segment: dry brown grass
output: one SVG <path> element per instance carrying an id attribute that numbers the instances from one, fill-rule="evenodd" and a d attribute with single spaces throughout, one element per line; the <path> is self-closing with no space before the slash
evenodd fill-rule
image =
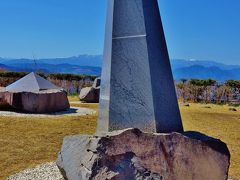
<path id="1" fill-rule="evenodd" d="M 82 134 L 94 134 L 96 125 L 96 121 L 97 115 L 94 116 L 69 117 L 53 118 L 27 118 L 5 117 L 0 117 L 0 179 L 4 179 L 8 176 L 30 167 L 33 167 L 39 164 L 48 162 L 56 160 L 57 154 L 60 149 L 62 142 L 63 138 L 67 135 Z"/>
<path id="2" fill-rule="evenodd" d="M 97 103 L 86 103 L 76 104 L 72 103 L 74 104 L 70 103 L 71 106 L 78 107 L 89 108 L 93 109 L 97 111 L 99 106 L 99 104 Z"/>
<path id="3" fill-rule="evenodd" d="M 229 111 L 229 106 L 225 105 L 224 106 L 218 105 L 207 105 L 211 107 L 206 109 L 206 105 L 197 104 L 190 104 L 190 107 L 181 107 L 181 112 L 184 124 L 185 130 L 192 130 L 199 131 L 216 138 L 220 139 L 226 143 L 230 151 L 231 155 L 231 163 L 229 175 L 233 177 L 240 179 L 240 108 L 237 108 L 238 112 Z"/>
<path id="4" fill-rule="evenodd" d="M 68 100 L 71 102 L 72 101 L 79 101 L 79 97 L 77 96 L 68 96 Z"/>
<path id="5" fill-rule="evenodd" d="M 78 134 L 92 134 L 95 132 L 97 115 L 93 116 L 70 117 L 54 118 L 50 118 L 46 119 L 42 118 L 24 118 L 0 117 L 0 179 L 3 179 L 8 176 L 27 168 L 43 163 L 55 160 L 60 149 L 63 138 L 67 135 Z M 194 130 L 202 132 L 214 137 L 219 138 L 226 142 L 230 150 L 232 155 L 230 173 L 231 176 L 240 179 L 240 108 L 235 112 L 229 111 L 227 106 L 210 105 L 212 108 L 203 108 L 203 105 L 197 104 L 190 104 L 190 107 L 181 107 L 182 114 L 185 130 Z M 98 108 L 98 104 L 74 104 L 77 106 L 86 107 L 96 109 Z"/>

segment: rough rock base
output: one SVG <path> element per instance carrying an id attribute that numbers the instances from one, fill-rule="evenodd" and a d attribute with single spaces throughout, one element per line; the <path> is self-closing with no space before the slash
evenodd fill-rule
<path id="1" fill-rule="evenodd" d="M 58 159 L 57 164 L 64 177 L 70 180 L 103 180 L 107 179 L 122 180 L 141 180 L 145 179 L 172 180 L 226 180 L 228 176 L 228 172 L 230 160 L 230 155 L 226 144 L 220 141 L 196 132 L 187 132 L 183 134 L 176 133 L 166 134 L 156 134 L 144 133 L 137 129 L 129 129 L 121 131 L 116 131 L 104 136 L 86 136 L 88 135 L 70 136 L 65 138 Z"/>
<path id="2" fill-rule="evenodd" d="M 14 108 L 19 111 L 34 113 L 49 113 L 61 111 L 68 109 L 70 106 L 67 98 L 67 94 L 65 91 L 57 90 L 44 90 L 46 91 L 36 92 L 37 93 L 29 92 L 0 92 L 0 105 L 8 105 Z"/>

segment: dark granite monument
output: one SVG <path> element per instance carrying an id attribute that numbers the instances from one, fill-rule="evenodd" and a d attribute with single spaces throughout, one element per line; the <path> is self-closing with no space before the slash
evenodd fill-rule
<path id="1" fill-rule="evenodd" d="M 100 110 L 97 130 L 99 133 L 128 128 L 135 127 L 147 132 L 159 132 L 163 133 L 174 132 L 182 132 L 183 128 L 179 111 L 171 68 L 161 20 L 157 0 L 110 0 L 108 3 L 108 9 L 106 29 L 104 57 L 102 73 L 102 80 L 100 96 Z"/>
<path id="2" fill-rule="evenodd" d="M 221 141 L 197 132 L 184 132 L 178 106 L 168 54 L 158 7 L 157 0 L 108 0 L 108 8 L 104 60 L 102 72 L 100 99 L 100 116 L 98 120 L 97 135 L 80 135 L 65 137 L 58 157 L 57 164 L 64 177 L 69 180 L 131 180 L 150 179 L 157 180 L 161 179 L 168 180 L 227 180 L 230 161 L 230 154 L 226 144 Z"/>

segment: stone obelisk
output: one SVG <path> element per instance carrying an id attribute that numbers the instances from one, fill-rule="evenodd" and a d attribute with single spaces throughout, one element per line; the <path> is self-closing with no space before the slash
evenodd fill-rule
<path id="1" fill-rule="evenodd" d="M 168 52 L 163 29 L 157 0 L 108 0 L 108 10 L 106 28 L 104 56 L 101 81 L 100 107 L 97 131 L 98 133 L 111 131 L 128 128 L 138 128 L 144 131 L 149 132 L 167 133 L 175 131 L 179 132 L 183 131 L 182 123 L 177 100 L 172 73 L 170 65 Z"/>

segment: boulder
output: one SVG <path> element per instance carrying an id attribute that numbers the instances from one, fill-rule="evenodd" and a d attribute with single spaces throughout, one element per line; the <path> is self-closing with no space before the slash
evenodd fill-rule
<path id="1" fill-rule="evenodd" d="M 0 98 L 2 102 L 9 105 L 19 111 L 21 111 L 33 113 L 49 113 L 61 111 L 68 109 L 70 107 L 67 96 L 66 92 L 61 90 L 42 90 L 44 91 L 34 92 L 0 92 Z"/>
<path id="2" fill-rule="evenodd" d="M 182 103 L 180 104 L 181 106 L 190 107 L 190 104 L 188 103 Z"/>
<path id="3" fill-rule="evenodd" d="M 229 111 L 233 111 L 236 112 L 238 110 L 235 108 L 229 108 Z"/>
<path id="4" fill-rule="evenodd" d="M 83 101 L 89 103 L 97 103 L 99 102 L 100 88 L 100 78 L 96 78 L 92 86 L 93 87 L 89 87 L 83 88 L 81 89 L 79 97 L 81 101 Z"/>
<path id="5" fill-rule="evenodd" d="M 96 78 L 93 83 L 92 87 L 95 88 L 100 88 L 101 80 L 100 78 Z"/>
<path id="6" fill-rule="evenodd" d="M 112 132 L 105 135 L 97 136 L 84 135 L 70 136 L 65 138 L 60 152 L 58 157 L 57 164 L 64 177 L 69 180 L 103 180 L 107 179 L 112 180 L 142 180 L 146 179 L 167 180 L 227 180 L 230 161 L 230 153 L 225 143 L 197 132 L 173 133 L 168 134 L 144 133 L 137 129 L 127 129 L 125 130 Z"/>

